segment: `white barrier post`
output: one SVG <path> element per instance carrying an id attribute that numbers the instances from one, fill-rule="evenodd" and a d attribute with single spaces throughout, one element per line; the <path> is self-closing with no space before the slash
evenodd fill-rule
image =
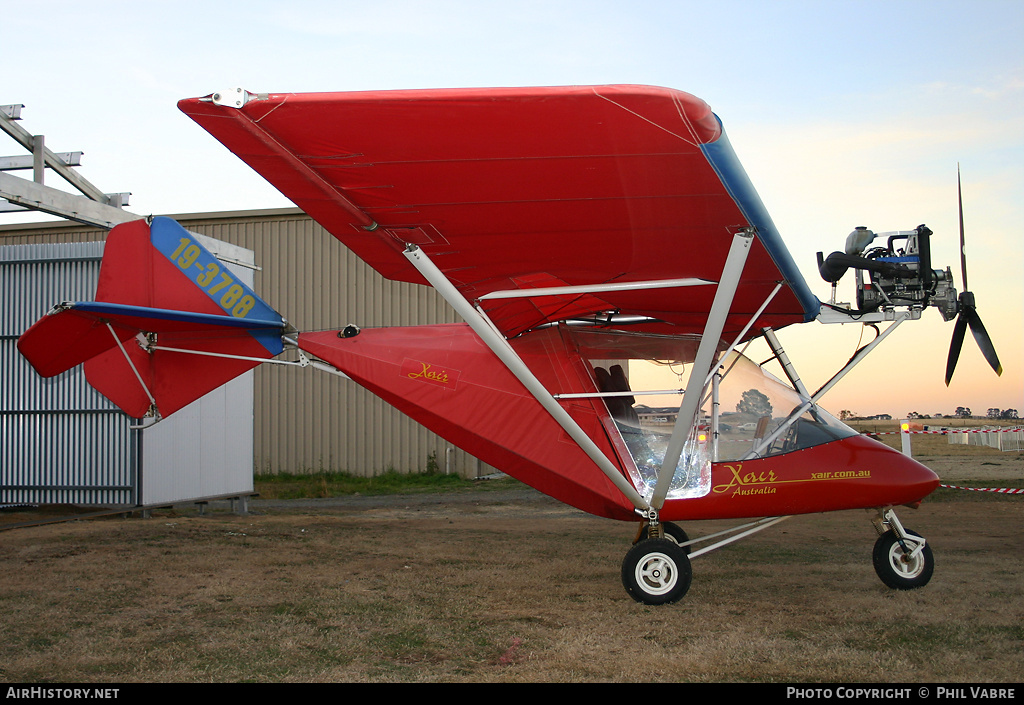
<path id="1" fill-rule="evenodd" d="M 900 421 L 901 441 L 901 449 L 902 453 L 909 457 L 912 457 L 911 442 L 910 425 L 909 420 L 905 419 Z"/>

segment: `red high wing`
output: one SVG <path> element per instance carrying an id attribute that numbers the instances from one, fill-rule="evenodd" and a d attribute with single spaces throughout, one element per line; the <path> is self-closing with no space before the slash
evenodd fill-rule
<path id="1" fill-rule="evenodd" d="M 758 323 L 781 327 L 817 313 L 816 305 L 734 157 L 717 118 L 703 101 L 680 91 L 640 86 L 431 90 L 253 96 L 241 109 L 217 104 L 210 98 L 182 100 L 178 106 L 387 278 L 423 283 L 399 252 L 408 242 L 420 246 L 471 301 L 489 292 L 537 286 L 537 280 L 572 286 L 692 277 L 714 282 L 719 279 L 734 231 L 756 226 L 759 237 L 747 263 L 725 335 L 737 333 L 779 280 L 789 282 Z M 611 292 L 561 301 L 506 299 L 483 306 L 507 336 L 549 321 L 612 310 L 649 316 L 668 323 L 647 328 L 668 333 L 701 332 L 716 287 L 700 286 L 685 289 Z"/>

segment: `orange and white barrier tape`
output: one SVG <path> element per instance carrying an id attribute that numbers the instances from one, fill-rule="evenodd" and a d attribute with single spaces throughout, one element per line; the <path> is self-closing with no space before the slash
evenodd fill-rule
<path id="1" fill-rule="evenodd" d="M 940 487 L 952 489 L 985 492 L 993 492 L 1003 494 L 1024 494 L 1024 488 L 975 488 L 940 484 Z"/>
<path id="2" fill-rule="evenodd" d="M 926 430 L 903 430 L 887 432 L 864 432 L 863 435 L 868 435 L 872 436 L 883 435 L 914 434 L 943 434 L 966 433 L 1008 433 L 1024 431 L 1024 427 L 1014 427 L 1016 428 L 994 429 L 962 429 Z"/>
<path id="3" fill-rule="evenodd" d="M 866 432 L 862 435 L 874 436 L 881 435 L 916 434 L 937 434 L 974 433 L 1003 433 L 1024 431 L 1024 427 L 1012 427 L 1014 428 L 991 429 L 960 429 L 926 430 L 904 430 L 889 432 L 882 432 L 874 433 Z M 1024 495 L 1024 488 L 978 488 L 939 484 L 944 488 L 983 492 L 993 492 L 1001 494 Z"/>

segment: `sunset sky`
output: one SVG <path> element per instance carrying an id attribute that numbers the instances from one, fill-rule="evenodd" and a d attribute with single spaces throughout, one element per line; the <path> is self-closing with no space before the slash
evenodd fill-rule
<path id="1" fill-rule="evenodd" d="M 988 407 L 1017 408 L 1024 416 L 1024 234 L 1024 4 L 1018 0 L 803 2 L 568 2 L 564 1 L 376 2 L 105 2 L 101 6 L 70 2 L 0 0 L 5 22 L 4 54 L 11 67 L 0 81 L 0 104 L 23 103 L 23 124 L 56 151 L 83 150 L 82 174 L 107 192 L 132 191 L 131 212 L 165 214 L 289 206 L 289 202 L 175 108 L 177 100 L 238 86 L 258 93 L 444 87 L 631 83 L 660 85 L 687 91 L 705 100 L 722 120 L 733 146 L 815 295 L 827 300 L 830 288 L 816 273 L 815 252 L 842 249 L 847 233 L 860 224 L 877 231 L 909 230 L 924 222 L 933 230 L 933 264 L 951 267 L 960 286 L 956 192 L 957 164 L 962 169 L 969 281 L 1006 372 L 999 378 L 988 368 L 969 335 L 952 385 L 942 384 L 952 327 L 934 310 L 900 328 L 856 371 L 827 396 L 823 406 L 867 414 L 948 413 L 963 405 L 982 415 Z M 861 339 L 862 327 L 809 324 L 783 330 L 779 336 L 810 387 L 817 387 L 848 359 Z M 35 222 L 40 216 L 0 216 L 0 222 Z M 852 299 L 852 283 L 840 286 L 840 300 Z M 11 140 L 2 155 L 19 153 Z"/>

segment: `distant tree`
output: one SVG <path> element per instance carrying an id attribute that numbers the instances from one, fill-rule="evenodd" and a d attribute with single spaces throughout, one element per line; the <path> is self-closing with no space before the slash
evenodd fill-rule
<path id="1" fill-rule="evenodd" d="M 1018 419 L 1018 411 L 1015 409 L 1005 409 L 1000 414 L 1000 418 L 1009 419 Z"/>
<path id="2" fill-rule="evenodd" d="M 987 418 L 999 418 L 1000 416 L 1001 410 L 997 408 L 989 408 L 987 411 Z"/>
<path id="3" fill-rule="evenodd" d="M 962 418 L 968 418 L 972 416 L 970 408 L 961 406 L 956 408 L 955 412 L 955 416 Z"/>
<path id="4" fill-rule="evenodd" d="M 740 402 L 737 405 L 737 412 L 763 416 L 772 414 L 772 406 L 767 396 L 761 392 L 755 389 L 750 389 L 742 393 Z"/>
<path id="5" fill-rule="evenodd" d="M 847 420 L 852 419 L 857 417 L 857 413 L 849 410 L 841 410 L 839 416 L 841 420 Z"/>
<path id="6" fill-rule="evenodd" d="M 921 414 L 917 412 L 909 412 L 906 416 L 907 419 L 916 419 L 921 418 Z"/>

